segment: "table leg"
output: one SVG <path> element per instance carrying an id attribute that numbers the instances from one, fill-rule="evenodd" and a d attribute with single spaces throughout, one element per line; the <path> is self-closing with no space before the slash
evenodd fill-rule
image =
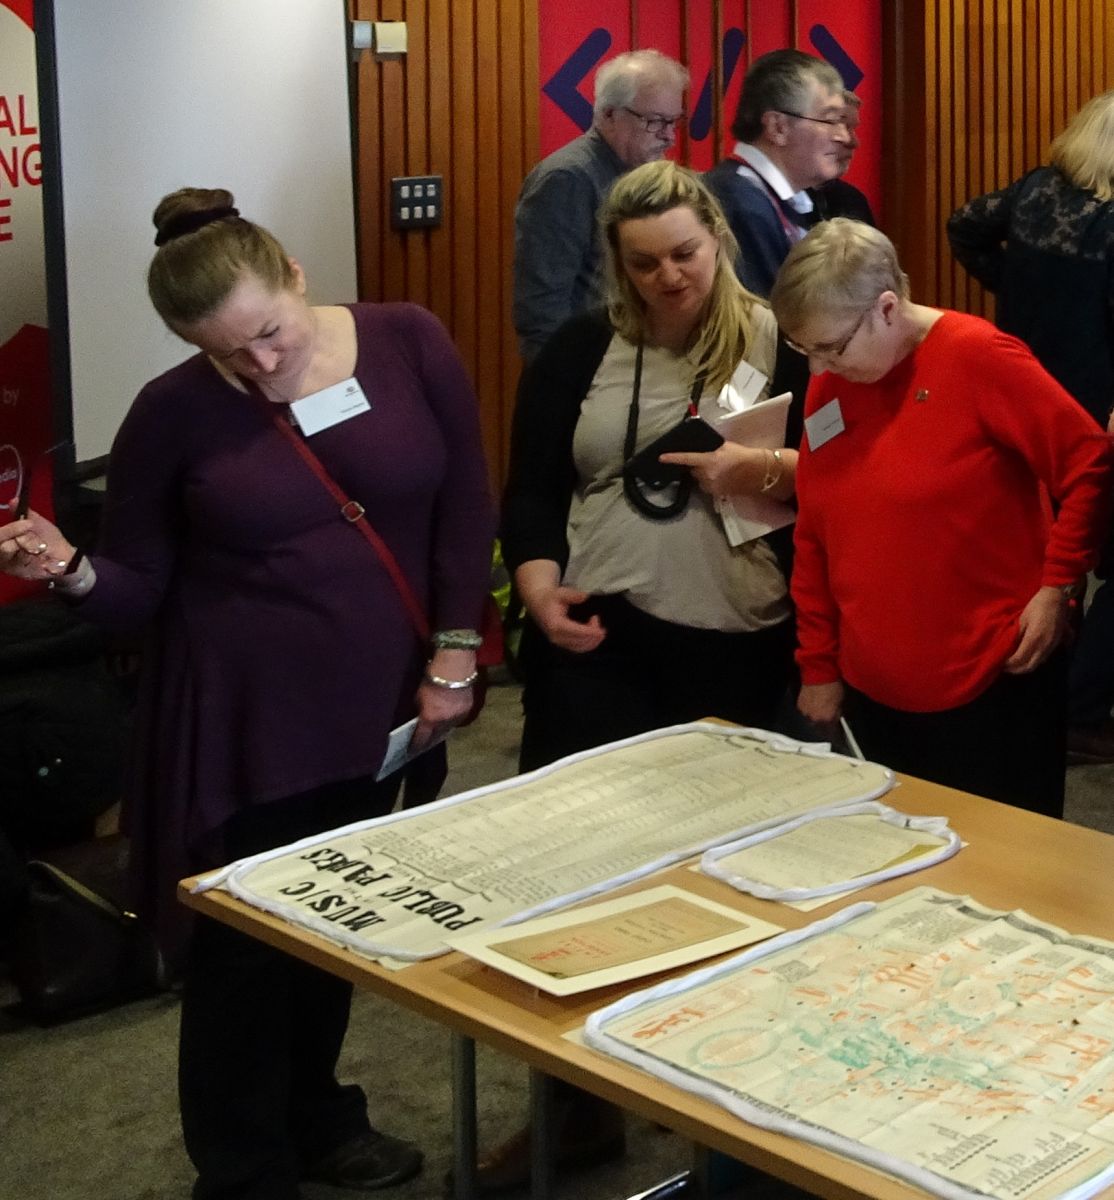
<path id="1" fill-rule="evenodd" d="M 702 1195 L 697 1189 L 693 1173 L 686 1170 L 659 1183 L 647 1190 L 626 1199 L 630 1200 L 678 1200 L 683 1197 L 687 1200 L 697 1200 Z"/>
<path id="2" fill-rule="evenodd" d="M 476 1105 L 475 1043 L 473 1039 L 454 1033 L 452 1037 L 453 1145 L 453 1200 L 476 1200 L 476 1166 L 478 1149 Z"/>
<path id="3" fill-rule="evenodd" d="M 690 1194 L 694 1200 L 709 1200 L 712 1194 L 711 1152 L 707 1147 L 697 1143 L 692 1144 L 692 1165 L 689 1173 L 691 1180 L 691 1190 Z"/>
<path id="4" fill-rule="evenodd" d="M 554 1126 L 553 1080 L 543 1072 L 531 1069 L 530 1074 L 531 1180 L 531 1200 L 553 1200 L 555 1193 L 555 1157 L 556 1133 Z"/>

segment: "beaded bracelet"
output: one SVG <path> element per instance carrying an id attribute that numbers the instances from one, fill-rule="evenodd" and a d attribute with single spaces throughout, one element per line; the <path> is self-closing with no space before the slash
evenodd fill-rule
<path id="1" fill-rule="evenodd" d="M 435 632 L 432 636 L 431 641 L 435 649 L 478 650 L 482 644 L 482 636 L 476 631 L 469 629 L 450 629 Z"/>

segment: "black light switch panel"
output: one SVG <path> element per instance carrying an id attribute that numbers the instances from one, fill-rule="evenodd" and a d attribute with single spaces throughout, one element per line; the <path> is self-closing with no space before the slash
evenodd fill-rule
<path id="1" fill-rule="evenodd" d="M 391 227 L 399 230 L 439 227 L 442 223 L 443 201 L 443 184 L 441 175 L 393 177 L 391 181 Z"/>

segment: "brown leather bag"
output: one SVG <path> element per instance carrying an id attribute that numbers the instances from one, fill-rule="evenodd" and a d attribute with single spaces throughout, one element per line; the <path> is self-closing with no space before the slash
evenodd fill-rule
<path id="1" fill-rule="evenodd" d="M 165 969 L 153 936 L 126 907 L 128 842 L 121 836 L 95 839 L 51 853 L 51 861 L 33 860 L 27 864 L 29 887 L 25 907 L 15 923 L 10 954 L 10 972 L 28 1016 L 42 1022 L 55 1022 L 81 1016 L 167 987 Z"/>

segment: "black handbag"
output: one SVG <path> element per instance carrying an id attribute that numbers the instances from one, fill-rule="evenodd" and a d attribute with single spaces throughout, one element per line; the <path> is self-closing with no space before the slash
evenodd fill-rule
<path id="1" fill-rule="evenodd" d="M 44 1023 L 65 1020 L 149 994 L 166 986 L 165 969 L 153 936 L 126 907 L 127 841 L 122 837 L 108 837 L 87 842 L 50 855 L 53 861 L 33 860 L 26 865 L 30 884 L 22 913 L 15 923 L 10 956 L 10 974 L 28 1015 Z"/>

